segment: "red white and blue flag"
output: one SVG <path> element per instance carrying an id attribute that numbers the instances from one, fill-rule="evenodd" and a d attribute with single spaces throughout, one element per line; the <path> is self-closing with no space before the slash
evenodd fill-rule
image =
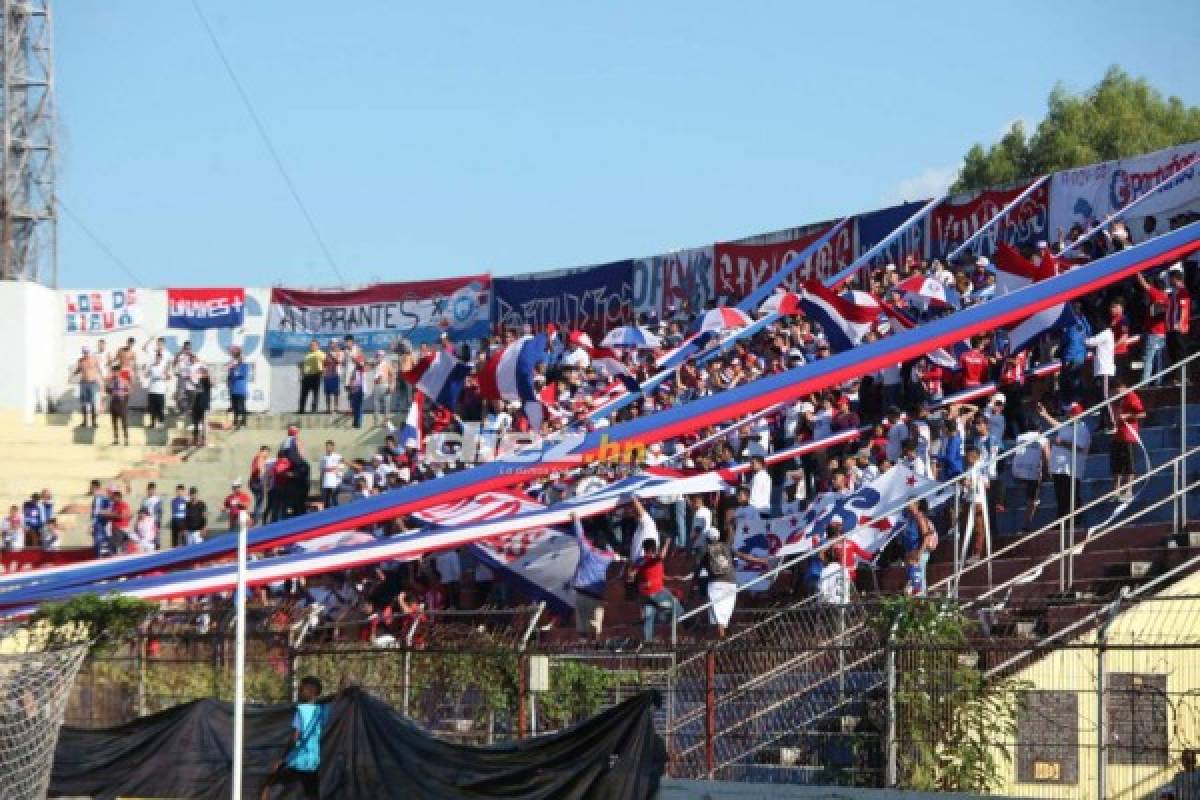
<path id="1" fill-rule="evenodd" d="M 424 357 L 411 369 L 401 374 L 403 378 L 443 407 L 453 410 L 457 405 L 458 399 L 471 367 L 442 349 L 436 353 Z"/>
<path id="2" fill-rule="evenodd" d="M 819 282 L 811 280 L 804 284 L 801 294 L 801 307 L 806 317 L 819 324 L 834 353 L 844 352 L 856 346 L 877 321 L 880 308 L 875 302 L 868 306 L 861 306 L 849 299 L 839 296 Z"/>
<path id="3" fill-rule="evenodd" d="M 1026 259 L 1013 247 L 1005 242 L 1000 242 L 993 256 L 997 279 L 997 297 L 1006 295 L 1055 276 L 1058 271 L 1056 259 L 1048 249 L 1043 249 L 1041 263 L 1036 265 Z M 1032 315 L 1008 331 L 1008 352 L 1015 353 L 1027 347 L 1041 335 L 1061 325 L 1067 316 L 1067 304 L 1057 304 Z"/>
<path id="4" fill-rule="evenodd" d="M 422 450 L 423 440 L 423 394 L 415 394 L 407 412 L 405 423 L 400 433 L 399 442 L 402 447 Z"/>
<path id="5" fill-rule="evenodd" d="M 956 290 L 934 277 L 917 274 L 897 284 L 896 289 L 903 293 L 909 304 L 916 308 L 924 310 L 929 308 L 940 309 L 954 309 L 960 307 L 961 300 Z"/>
<path id="6" fill-rule="evenodd" d="M 167 289 L 168 311 L 168 328 L 194 330 L 242 327 L 244 320 L 245 293 L 243 288 L 189 288 L 189 289 Z"/>
<path id="7" fill-rule="evenodd" d="M 545 334 L 524 336 L 491 356 L 479 376 L 480 391 L 483 397 L 489 399 L 530 402 L 539 400 L 533 381 L 535 365 L 546 360 L 547 340 Z"/>

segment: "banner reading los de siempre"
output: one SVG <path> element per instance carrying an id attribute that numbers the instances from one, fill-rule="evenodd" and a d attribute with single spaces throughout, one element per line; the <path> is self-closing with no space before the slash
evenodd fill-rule
<path id="1" fill-rule="evenodd" d="M 440 280 L 381 284 L 350 291 L 307 291 L 276 288 L 272 290 L 266 333 L 267 349 L 275 353 L 304 350 L 314 338 L 323 345 L 350 334 L 365 349 L 390 349 L 401 337 L 413 344 L 434 343 L 444 331 L 455 341 L 487 337 L 490 327 L 491 277 L 485 274 Z"/>

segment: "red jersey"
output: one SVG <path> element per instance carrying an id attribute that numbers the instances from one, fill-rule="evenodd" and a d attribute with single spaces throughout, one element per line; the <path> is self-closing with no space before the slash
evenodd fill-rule
<path id="1" fill-rule="evenodd" d="M 1152 286 L 1146 288 L 1147 295 L 1151 302 L 1146 322 L 1146 334 L 1165 335 L 1167 329 L 1166 322 L 1166 313 L 1169 300 L 1166 292 Z"/>
<path id="2" fill-rule="evenodd" d="M 1186 334 L 1189 330 L 1191 311 L 1191 300 L 1190 295 L 1184 287 L 1178 287 L 1173 290 L 1168 299 L 1166 317 L 1166 326 L 1168 331 L 1177 332 Z"/>
<path id="3" fill-rule="evenodd" d="M 930 364 L 918 370 L 920 383 L 927 394 L 934 397 L 941 396 L 943 388 L 943 371 L 941 367 L 935 364 Z"/>
<path id="4" fill-rule="evenodd" d="M 1140 398 L 1134 391 L 1122 397 L 1117 415 L 1117 427 L 1115 438 L 1119 442 L 1131 443 L 1139 441 L 1139 422 L 1135 415 L 1144 414 L 1144 406 Z"/>
<path id="5" fill-rule="evenodd" d="M 665 576 L 663 559 L 659 556 L 644 556 L 636 568 L 637 587 L 640 594 L 644 596 L 651 596 L 663 590 Z"/>
<path id="6" fill-rule="evenodd" d="M 111 510 L 112 520 L 112 524 L 115 529 L 125 531 L 129 530 L 132 514 L 131 508 L 128 503 L 122 499 L 113 502 Z"/>
<path id="7" fill-rule="evenodd" d="M 248 511 L 252 510 L 252 502 L 250 497 L 245 492 L 239 491 L 233 491 L 224 500 L 223 507 L 228 513 L 231 520 L 236 519 L 237 512 L 245 510 Z"/>
<path id="8" fill-rule="evenodd" d="M 1006 385 L 1019 385 L 1023 383 L 1025 379 L 1026 365 L 1027 356 L 1025 351 L 1021 351 L 1008 357 L 1004 363 L 1001 374 L 1001 384 Z"/>
<path id="9" fill-rule="evenodd" d="M 964 352 L 960 357 L 960 362 L 962 369 L 962 379 L 964 387 L 972 387 L 981 385 L 986 377 L 989 364 L 988 359 L 980 352 L 972 348 Z"/>

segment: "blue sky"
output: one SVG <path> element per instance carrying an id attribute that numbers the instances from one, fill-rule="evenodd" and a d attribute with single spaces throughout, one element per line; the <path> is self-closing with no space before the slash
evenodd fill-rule
<path id="1" fill-rule="evenodd" d="M 1142 11 L 1126 2 L 1008 3 L 967 14 L 963 3 L 809 3 L 787 2 L 440 3 L 199 0 L 347 282 L 403 280 L 490 270 L 497 274 L 602 262 L 747 235 L 924 196 L 945 186 L 970 143 L 993 140 L 1015 119 L 1038 120 L 1055 80 L 1082 90 L 1115 62 L 1192 105 L 1200 102 L 1199 2 L 1166 0 Z M 57 96 L 60 116 L 60 195 L 64 203 L 145 285 L 334 285 L 338 283 L 241 104 L 189 0 L 56 3 Z M 60 284 L 78 287 L 127 285 L 134 281 L 65 215 L 60 224 Z"/>

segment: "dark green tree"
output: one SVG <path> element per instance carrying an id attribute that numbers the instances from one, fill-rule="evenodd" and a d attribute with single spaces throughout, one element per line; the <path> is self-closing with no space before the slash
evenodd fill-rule
<path id="1" fill-rule="evenodd" d="M 1144 78 L 1134 78 L 1117 66 L 1112 66 L 1096 86 L 1081 94 L 1073 94 L 1060 84 L 1050 92 L 1046 115 L 1031 137 L 1019 121 L 999 141 L 987 148 L 977 143 L 968 150 L 952 191 L 967 191 L 1097 162 L 1131 156 L 1200 139 L 1200 106 L 1187 107 L 1178 97 L 1166 98 Z"/>

